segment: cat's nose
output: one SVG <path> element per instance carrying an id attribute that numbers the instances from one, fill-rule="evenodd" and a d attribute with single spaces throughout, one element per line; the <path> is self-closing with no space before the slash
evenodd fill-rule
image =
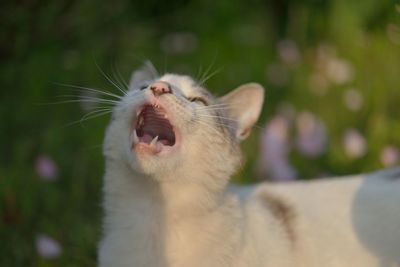
<path id="1" fill-rule="evenodd" d="M 170 85 L 166 82 L 160 81 L 158 81 L 154 83 L 150 86 L 150 88 L 155 96 L 157 96 L 168 93 L 172 93 L 172 90 Z"/>

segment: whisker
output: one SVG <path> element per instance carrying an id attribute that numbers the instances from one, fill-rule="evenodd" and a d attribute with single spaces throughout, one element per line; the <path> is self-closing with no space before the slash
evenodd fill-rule
<path id="1" fill-rule="evenodd" d="M 72 98 L 69 100 L 78 100 L 82 99 L 87 100 L 93 100 L 104 101 L 109 102 L 115 104 L 119 103 L 119 101 L 111 99 L 107 99 L 94 96 L 84 95 L 80 96 L 74 95 L 60 95 L 55 97 L 62 98 Z"/>
<path id="2" fill-rule="evenodd" d="M 205 70 L 201 75 L 199 78 L 199 84 L 203 84 L 201 82 L 205 76 L 207 76 L 209 71 L 212 66 L 213 63 L 211 63 L 211 66 L 210 66 L 206 69 Z"/>
<path id="3" fill-rule="evenodd" d="M 196 75 L 196 79 L 194 80 L 199 81 L 200 81 L 203 76 L 201 73 L 202 73 L 202 69 L 203 69 L 201 62 L 198 70 L 198 71 Z"/>
<path id="4" fill-rule="evenodd" d="M 96 118 L 99 112 L 100 114 L 104 112 L 108 112 L 107 113 L 111 112 L 111 109 L 107 108 L 100 108 L 98 109 L 97 109 L 86 114 L 81 118 L 80 122 L 86 121 L 87 120 L 91 118 L 93 118 L 93 116 L 96 116 Z"/>
<path id="5" fill-rule="evenodd" d="M 201 109 L 197 108 L 196 111 L 202 112 L 205 114 L 207 114 L 203 112 L 211 111 L 227 111 L 229 110 L 225 107 L 214 107 L 216 108 Z"/>
<path id="6" fill-rule="evenodd" d="M 96 101 L 100 103 L 109 103 L 114 105 L 119 103 L 119 101 L 110 100 L 106 99 L 97 98 L 85 97 L 79 97 L 81 98 L 76 100 L 88 100 L 96 102 Z"/>
<path id="7" fill-rule="evenodd" d="M 211 115 L 201 114 L 197 114 L 201 117 L 210 118 L 216 118 L 230 121 L 234 122 L 238 122 L 238 120 L 237 119 L 229 118 L 231 117 L 226 117 Z"/>
<path id="8" fill-rule="evenodd" d="M 41 105 L 54 105 L 59 104 L 76 103 L 91 103 L 104 104 L 108 105 L 113 106 L 116 104 L 114 103 L 108 102 L 96 100 L 86 99 L 76 99 L 74 100 L 69 100 L 53 102 L 41 103 Z"/>
<path id="9" fill-rule="evenodd" d="M 259 130 L 264 130 L 262 129 L 266 128 L 258 124 L 255 124 L 251 127 L 254 128 L 255 128 Z"/>
<path id="10" fill-rule="evenodd" d="M 220 122 L 214 121 L 213 120 L 212 124 L 216 124 L 217 126 L 221 126 L 229 129 L 236 130 L 236 127 L 235 127 L 231 125 Z M 201 121 L 205 122 L 204 120 L 200 119 Z M 209 124 L 211 123 L 207 122 L 205 123 L 209 123 Z"/>
<path id="11" fill-rule="evenodd" d="M 104 115 L 109 114 L 112 112 L 110 111 L 106 111 L 98 113 L 86 118 L 85 119 L 80 121 L 80 123 L 83 127 L 83 122 L 99 117 Z"/>
<path id="12" fill-rule="evenodd" d="M 210 105 L 202 107 L 198 107 L 197 109 L 202 110 L 206 110 L 210 108 L 217 107 L 223 107 L 227 108 L 234 107 L 242 107 L 243 105 L 242 103 L 232 104 L 224 103 L 220 103 L 218 104 Z"/>
<path id="13" fill-rule="evenodd" d="M 197 119 L 196 121 L 209 129 L 213 131 L 221 138 L 225 141 L 225 142 L 230 143 L 230 140 L 225 137 L 223 133 L 217 129 L 212 125 L 211 124 L 200 119 Z"/>
<path id="14" fill-rule="evenodd" d="M 214 107 L 216 108 L 202 109 L 198 109 L 197 107 L 196 111 L 201 113 L 204 114 L 215 114 L 210 112 L 213 111 L 227 111 L 227 109 L 222 107 Z"/>
<path id="15" fill-rule="evenodd" d="M 222 106 L 220 107 L 216 107 L 200 108 L 196 108 L 197 111 L 203 112 L 210 111 L 219 110 L 223 110 L 227 111 L 228 110 L 227 107 L 222 107 Z"/>
<path id="16" fill-rule="evenodd" d="M 83 128 L 83 122 L 87 121 L 87 120 L 95 118 L 112 112 L 111 110 L 103 111 L 96 110 L 98 111 L 96 111 L 97 115 L 93 114 L 93 116 L 87 117 L 83 120 L 81 118 L 80 120 L 74 121 L 63 126 L 62 128 L 70 127 L 70 126 L 80 123 Z M 86 115 L 88 115 L 87 113 Z"/>
<path id="17" fill-rule="evenodd" d="M 212 77 L 219 73 L 221 70 L 222 72 L 223 67 L 221 67 L 219 68 L 207 76 L 202 79 L 199 83 L 203 85 L 204 83 Z"/>
<path id="18" fill-rule="evenodd" d="M 126 94 L 126 91 L 124 89 L 125 87 L 117 75 L 113 65 L 112 64 L 111 69 L 110 79 L 112 79 L 117 86 L 123 90 L 124 90 L 123 94 Z"/>
<path id="19" fill-rule="evenodd" d="M 238 123 L 239 121 L 235 119 L 227 117 L 225 117 L 209 115 L 197 114 L 200 116 L 198 117 L 209 118 L 214 118 L 219 119 L 226 120 Z M 220 121 L 213 121 L 216 123 L 222 126 L 223 126 L 236 130 L 236 127 L 232 127 L 231 125 L 225 124 Z M 256 124 L 255 123 L 252 127 L 252 128 L 263 129 L 265 128 L 260 125 Z"/>
<path id="20" fill-rule="evenodd" d="M 207 79 L 204 78 L 210 75 L 209 74 L 209 73 L 213 67 L 216 61 L 217 55 L 216 53 L 211 63 L 204 73 L 203 74 L 199 80 L 199 84 L 203 85 L 204 83 Z"/>
<path id="21" fill-rule="evenodd" d="M 60 86 L 68 87 L 70 88 L 81 89 L 77 91 L 85 91 L 95 92 L 104 95 L 110 96 L 118 99 L 122 99 L 122 96 L 119 96 L 113 93 L 107 91 L 103 91 L 96 89 L 87 87 L 72 85 L 60 83 L 54 83 Z"/>
<path id="22" fill-rule="evenodd" d="M 107 80 L 108 81 L 113 85 L 120 91 L 124 94 L 122 95 L 126 95 L 126 91 L 120 87 L 105 73 L 99 66 L 96 61 L 95 59 L 95 64 L 98 69 L 100 72 Z"/>
<path id="23" fill-rule="evenodd" d="M 125 86 L 125 89 L 126 87 L 129 91 L 129 85 L 123 77 L 120 71 L 119 70 L 118 66 L 116 66 L 117 75 L 119 76 Z"/>
<path id="24" fill-rule="evenodd" d="M 121 87 L 122 88 L 126 88 L 127 91 L 129 88 L 128 84 L 126 82 L 123 78 L 117 66 L 114 61 L 114 63 L 112 65 L 112 70 L 114 77 Z M 125 93 L 126 95 L 126 90 Z"/>
<path id="25" fill-rule="evenodd" d="M 237 129 L 231 125 L 227 124 L 224 123 L 218 120 L 219 121 L 215 120 L 212 120 L 212 122 L 208 121 L 205 120 L 209 118 L 198 116 L 197 118 L 198 120 L 206 123 L 211 125 L 213 124 L 217 124 L 215 125 L 221 126 L 232 129 Z M 217 118 L 219 117 L 214 117 Z"/>
<path id="26" fill-rule="evenodd" d="M 168 55 L 169 55 L 168 53 L 164 53 L 164 60 L 163 73 L 167 73 L 168 63 Z"/>
<path id="27" fill-rule="evenodd" d="M 202 107 L 199 107 L 199 109 L 214 107 L 228 106 L 228 104 L 224 103 L 217 103 L 219 104 L 214 104 Z"/>

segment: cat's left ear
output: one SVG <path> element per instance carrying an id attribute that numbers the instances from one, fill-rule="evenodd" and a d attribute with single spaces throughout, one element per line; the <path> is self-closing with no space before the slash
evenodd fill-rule
<path id="1" fill-rule="evenodd" d="M 153 64 L 149 61 L 145 61 L 142 67 L 132 73 L 130 82 L 129 83 L 129 87 L 130 89 L 134 88 L 138 88 L 143 85 L 147 82 L 151 82 L 152 81 L 158 77 L 158 73 Z"/>
<path id="2" fill-rule="evenodd" d="M 260 84 L 254 83 L 249 83 L 240 86 L 233 91 L 222 97 L 221 96 L 221 101 L 228 106 L 229 114 L 231 118 L 237 121 L 237 126 L 236 135 L 238 139 L 242 140 L 246 138 L 250 133 L 253 126 L 258 119 L 261 112 L 264 100 L 264 88 Z"/>

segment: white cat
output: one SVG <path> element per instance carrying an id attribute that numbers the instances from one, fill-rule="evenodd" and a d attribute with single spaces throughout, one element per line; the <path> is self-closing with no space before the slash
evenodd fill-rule
<path id="1" fill-rule="evenodd" d="M 243 85 L 222 98 L 215 98 L 191 77 L 172 74 L 167 74 L 159 77 L 148 64 L 133 74 L 128 92 L 114 109 L 112 120 L 107 130 L 104 146 L 106 165 L 104 192 L 104 235 L 99 247 L 99 266 L 104 267 L 318 267 L 391 267 L 400 266 L 400 178 L 400 168 L 364 176 L 274 185 L 265 183 L 252 187 L 228 187 L 229 179 L 241 163 L 239 141 L 245 138 L 258 118 L 263 104 L 263 89 L 260 85 L 253 83 Z"/>

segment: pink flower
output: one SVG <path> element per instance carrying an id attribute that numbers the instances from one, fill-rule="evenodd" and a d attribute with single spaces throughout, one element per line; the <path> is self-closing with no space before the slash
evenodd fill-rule
<path id="1" fill-rule="evenodd" d="M 332 58 L 327 62 L 326 69 L 326 74 L 329 79 L 333 82 L 340 85 L 349 82 L 353 79 L 354 75 L 353 67 L 350 62 L 343 59 Z"/>
<path id="2" fill-rule="evenodd" d="M 287 118 L 280 115 L 275 115 L 267 125 L 261 137 L 261 141 L 262 145 L 260 167 L 262 173 L 270 176 L 273 180 L 282 181 L 294 180 L 297 176 L 294 168 L 290 164 L 288 159 L 289 147 L 288 141 L 289 129 L 289 122 Z"/>
<path id="3" fill-rule="evenodd" d="M 280 162 L 276 162 L 272 168 L 271 167 L 270 173 L 272 180 L 281 182 L 288 181 L 292 181 L 296 179 L 297 177 L 297 173 L 293 166 L 287 161 L 285 160 Z"/>
<path id="4" fill-rule="evenodd" d="M 60 256 L 62 252 L 62 249 L 59 243 L 51 237 L 45 234 L 39 234 L 36 238 L 36 249 L 39 255 L 47 259 L 52 259 L 56 258 Z"/>
<path id="5" fill-rule="evenodd" d="M 58 169 L 55 163 L 51 158 L 46 155 L 41 155 L 37 157 L 35 164 L 35 169 L 37 173 L 42 179 L 51 181 L 52 180 L 56 180 L 58 176 Z"/>
<path id="6" fill-rule="evenodd" d="M 314 157 L 320 155 L 325 152 L 327 143 L 327 137 L 326 130 L 324 124 L 311 113 L 309 112 L 303 112 L 298 116 L 296 121 L 297 127 L 297 135 L 296 142 L 298 150 L 304 155 Z"/>
<path id="7" fill-rule="evenodd" d="M 348 109 L 352 111 L 356 111 L 360 110 L 363 104 L 363 97 L 359 91 L 355 89 L 350 89 L 346 91 L 345 91 L 343 99 L 345 104 Z"/>
<path id="8" fill-rule="evenodd" d="M 316 66 L 319 71 L 330 81 L 335 84 L 341 85 L 346 83 L 352 81 L 354 77 L 354 69 L 352 64 L 347 60 L 336 57 L 336 48 L 330 45 L 322 44 L 317 48 L 316 53 L 317 58 L 316 61 Z"/>
<path id="9" fill-rule="evenodd" d="M 281 59 L 284 63 L 290 64 L 294 64 L 298 62 L 300 58 L 300 54 L 296 44 L 294 41 L 290 40 L 281 40 L 277 45 L 278 52 Z"/>
<path id="10" fill-rule="evenodd" d="M 387 146 L 383 148 L 380 155 L 380 159 L 382 163 L 385 167 L 390 167 L 395 165 L 399 162 L 400 156 L 400 150 L 393 146 Z"/>
<path id="11" fill-rule="evenodd" d="M 267 125 L 262 138 L 262 142 L 264 154 L 266 156 L 266 160 L 273 161 L 277 158 L 281 158 L 285 157 L 288 153 L 288 132 L 289 124 L 287 120 L 283 117 L 278 115 L 278 116 L 273 117 Z"/>
<path id="12" fill-rule="evenodd" d="M 343 143 L 345 151 L 348 156 L 352 158 L 359 158 L 365 155 L 367 148 L 365 139 L 358 130 L 351 128 L 345 131 L 343 138 Z"/>

